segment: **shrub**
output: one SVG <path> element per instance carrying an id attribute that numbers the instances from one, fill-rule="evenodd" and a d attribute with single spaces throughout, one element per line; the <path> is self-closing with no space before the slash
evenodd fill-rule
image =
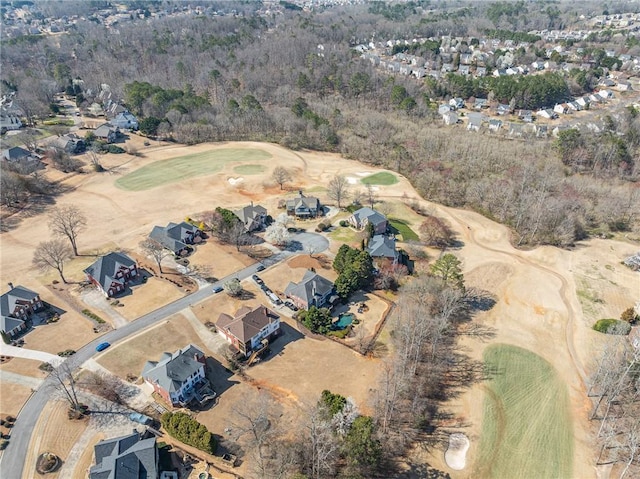
<path id="1" fill-rule="evenodd" d="M 39 369 L 45 372 L 49 372 L 53 371 L 54 368 L 53 367 L 50 363 L 46 362 L 44 362 L 39 365 Z"/>
<path id="2" fill-rule="evenodd" d="M 607 334 L 612 334 L 625 335 L 629 334 L 631 328 L 630 324 L 620 320 L 609 318 L 604 319 L 600 319 L 594 324 L 593 329 L 599 332 Z"/>
<path id="3" fill-rule="evenodd" d="M 214 436 L 208 431 L 206 427 L 182 412 L 173 413 L 167 412 L 162 415 L 161 420 L 162 426 L 167 432 L 171 436 L 185 444 L 195 447 L 209 454 L 214 454 L 216 449 L 216 442 Z"/>
<path id="4" fill-rule="evenodd" d="M 329 229 L 331 225 L 323 222 L 321 222 L 317 225 L 316 230 L 318 232 L 323 232 Z"/>
<path id="5" fill-rule="evenodd" d="M 107 146 L 107 149 L 108 153 L 119 154 L 125 153 L 125 150 L 119 146 L 110 144 L 110 145 Z"/>
<path id="6" fill-rule="evenodd" d="M 8 445 L 8 440 L 6 440 L 2 439 L 4 440 L 0 440 L 0 450 L 4 450 Z"/>
<path id="7" fill-rule="evenodd" d="M 640 316 L 637 315 L 634 308 L 630 307 L 625 310 L 621 315 L 621 320 L 626 322 L 630 324 L 635 324 L 640 320 Z"/>
<path id="8" fill-rule="evenodd" d="M 57 353 L 58 356 L 63 357 L 67 357 L 71 356 L 76 353 L 76 351 L 72 349 L 68 349 Z"/>
<path id="9" fill-rule="evenodd" d="M 103 325 L 106 321 L 94 313 L 87 309 L 85 309 L 81 311 L 84 315 L 94 320 L 98 323 Z"/>
<path id="10" fill-rule="evenodd" d="M 346 227 L 348 226 L 348 222 L 345 220 L 340 220 L 339 225 L 342 227 Z"/>

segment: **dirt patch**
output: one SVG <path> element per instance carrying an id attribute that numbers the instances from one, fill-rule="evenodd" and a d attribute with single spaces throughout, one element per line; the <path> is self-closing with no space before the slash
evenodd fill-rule
<path id="1" fill-rule="evenodd" d="M 308 255 L 299 255 L 289 260 L 287 263 L 291 268 L 299 268 L 310 269 L 312 268 L 319 272 L 323 269 L 331 269 L 332 261 L 324 255 L 318 255 L 311 257 Z"/>
<path id="2" fill-rule="evenodd" d="M 186 318 L 179 314 L 151 329 L 109 349 L 97 359 L 101 365 L 122 379 L 126 379 L 128 375 L 139 377 L 146 361 L 157 361 L 163 352 L 173 352 L 191 343 L 208 352 Z"/>

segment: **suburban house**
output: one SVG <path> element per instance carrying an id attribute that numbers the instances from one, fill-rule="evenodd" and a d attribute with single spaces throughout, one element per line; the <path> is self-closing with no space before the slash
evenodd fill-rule
<path id="1" fill-rule="evenodd" d="M 318 198 L 305 196 L 301 190 L 295 198 L 286 200 L 286 210 L 288 215 L 305 218 L 315 217 L 322 213 L 322 207 Z"/>
<path id="2" fill-rule="evenodd" d="M 74 154 L 81 153 L 85 150 L 85 144 L 84 140 L 80 138 L 76 135 L 72 133 L 57 137 L 50 143 L 50 145 L 61 149 L 65 151 L 70 154 Z"/>
<path id="3" fill-rule="evenodd" d="M 137 432 L 129 435 L 100 441 L 94 446 L 95 464 L 89 471 L 89 479 L 137 479 L 141 478 L 150 479 L 159 479 L 159 458 L 155 436 L 145 438 Z"/>
<path id="4" fill-rule="evenodd" d="M 544 109 L 537 112 L 537 116 L 547 119 L 554 119 L 558 117 L 557 113 L 551 109 Z"/>
<path id="5" fill-rule="evenodd" d="M 241 308 L 232 316 L 222 313 L 219 317 L 216 323 L 219 334 L 225 338 L 232 346 L 246 357 L 250 355 L 252 351 L 260 349 L 269 338 L 277 335 L 280 328 L 280 318 L 276 313 L 261 305 L 254 308 L 245 306 Z"/>
<path id="6" fill-rule="evenodd" d="M 21 147 L 12 147 L 2 151 L 2 159 L 12 164 L 12 165 L 35 170 L 42 165 L 40 157 Z"/>
<path id="7" fill-rule="evenodd" d="M 112 297 L 117 294 L 125 290 L 127 283 L 138 275 L 138 268 L 135 260 L 122 253 L 113 252 L 99 258 L 90 266 L 84 270 L 88 280 L 93 284 L 108 298 Z"/>
<path id="8" fill-rule="evenodd" d="M 312 306 L 320 307 L 328 307 L 338 298 L 335 294 L 334 284 L 327 279 L 308 269 L 299 283 L 290 282 L 285 290 L 285 294 L 298 308 L 307 309 Z"/>
<path id="9" fill-rule="evenodd" d="M 566 114 L 570 113 L 570 108 L 568 104 L 564 103 L 560 104 L 556 104 L 553 109 L 554 112 L 560 114 Z"/>
<path id="10" fill-rule="evenodd" d="M 94 130 L 94 134 L 97 138 L 107 142 L 108 143 L 112 143 L 116 141 L 118 137 L 119 133 L 119 128 L 115 127 L 109 123 L 105 123 L 100 126 Z"/>
<path id="11" fill-rule="evenodd" d="M 262 229 L 265 225 L 267 216 L 267 209 L 259 205 L 255 205 L 252 204 L 241 209 L 233 212 L 240 220 L 244 225 L 246 230 L 249 232 Z"/>
<path id="12" fill-rule="evenodd" d="M 7 292 L 0 296 L 0 330 L 12 339 L 30 327 L 31 315 L 36 311 L 42 308 L 44 304 L 40 298 L 38 293 L 21 286 L 14 287 L 9 283 L 11 289 Z"/>
<path id="13" fill-rule="evenodd" d="M 489 130 L 491 131 L 498 132 L 502 127 L 503 123 L 501 120 L 497 119 L 490 119 L 489 122 Z"/>
<path id="14" fill-rule="evenodd" d="M 191 344 L 173 353 L 164 352 L 159 361 L 147 361 L 142 372 L 143 379 L 169 404 L 176 406 L 184 406 L 194 399 L 202 403 L 214 397 L 215 393 L 211 390 L 205 376 L 206 357 L 202 351 L 192 344 Z"/>
<path id="15" fill-rule="evenodd" d="M 457 124 L 458 120 L 458 114 L 452 111 L 450 111 L 445 113 L 442 116 L 444 123 L 448 126 Z"/>
<path id="16" fill-rule="evenodd" d="M 139 126 L 137 118 L 132 114 L 128 111 L 124 111 L 119 113 L 113 118 L 109 121 L 112 125 L 118 128 L 123 129 L 137 130 Z"/>
<path id="17" fill-rule="evenodd" d="M 2 112 L 0 115 L 0 129 L 3 131 L 16 130 L 22 127 L 22 123 L 18 116 L 12 113 L 8 113 Z"/>
<path id="18" fill-rule="evenodd" d="M 396 249 L 396 240 L 392 237 L 384 235 L 374 235 L 369 241 L 366 250 L 374 260 L 379 259 L 387 259 L 395 263 L 400 261 L 401 257 L 400 253 Z"/>
<path id="19" fill-rule="evenodd" d="M 385 216 L 369 207 L 364 207 L 355 211 L 347 220 L 353 227 L 360 230 L 364 230 L 370 224 L 374 227 L 373 234 L 382 234 L 386 232 L 388 227 L 388 222 Z"/>
<path id="20" fill-rule="evenodd" d="M 190 223 L 184 222 L 178 224 L 171 222 L 166 227 L 155 226 L 149 236 L 149 237 L 171 251 L 176 255 L 185 255 L 192 249 L 189 245 L 200 242 L 202 238 L 202 231 Z"/>

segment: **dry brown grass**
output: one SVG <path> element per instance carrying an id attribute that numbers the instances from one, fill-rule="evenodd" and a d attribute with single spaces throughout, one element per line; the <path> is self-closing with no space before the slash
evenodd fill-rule
<path id="1" fill-rule="evenodd" d="M 87 444 L 87 446 L 78 460 L 75 467 L 73 475 L 73 479 L 86 479 L 87 475 L 87 470 L 93 465 L 93 460 L 94 446 L 101 440 L 105 439 L 105 435 L 102 433 L 97 433 L 91 438 Z"/>
<path id="2" fill-rule="evenodd" d="M 38 368 L 42 363 L 41 361 L 19 358 L 12 358 L 8 361 L 0 364 L 0 370 L 1 370 L 18 374 L 43 379 L 46 374 Z"/>
<path id="3" fill-rule="evenodd" d="M 199 270 L 207 272 L 206 276 L 211 276 L 219 279 L 256 262 L 245 254 L 236 250 L 235 246 L 229 245 L 224 245 L 217 242 L 215 238 L 208 238 L 205 244 L 198 245 L 194 254 L 189 257 L 190 266 L 194 266 Z M 241 251 L 245 251 L 244 246 Z"/>
<path id="4" fill-rule="evenodd" d="M 25 336 L 25 347 L 32 349 L 48 352 L 54 354 L 67 349 L 73 349 L 77 350 L 97 336 L 93 331 L 93 325 L 90 320 L 74 310 L 69 310 L 60 317 L 59 322 L 38 326 Z"/>
<path id="5" fill-rule="evenodd" d="M 97 357 L 99 363 L 120 378 L 126 379 L 127 375 L 139 376 L 146 361 L 157 361 L 163 352 L 173 352 L 191 343 L 205 351 L 207 350 L 185 317 L 179 314 L 166 321 L 120 344 L 113 346 Z"/>
<path id="6" fill-rule="evenodd" d="M 17 385 L 13 383 L 2 382 L 0 385 L 0 417 L 5 417 L 6 415 L 10 415 L 16 417 L 24 404 L 32 394 L 31 389 L 25 386 Z"/>
<path id="7" fill-rule="evenodd" d="M 116 311 L 127 319 L 132 320 L 174 301 L 184 296 L 183 288 L 177 288 L 177 286 L 165 280 L 155 277 L 148 277 L 147 282 L 134 287 L 131 295 L 119 297 L 118 299 L 119 303 L 125 305 L 115 307 Z"/>

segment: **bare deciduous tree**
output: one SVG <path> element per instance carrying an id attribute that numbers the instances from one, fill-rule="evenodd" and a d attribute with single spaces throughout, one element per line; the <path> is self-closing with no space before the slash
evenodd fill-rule
<path id="1" fill-rule="evenodd" d="M 279 185 L 281 190 L 283 189 L 285 183 L 292 181 L 292 176 L 289 170 L 281 166 L 277 166 L 272 173 L 272 177 L 273 181 Z"/>
<path id="2" fill-rule="evenodd" d="M 54 269 L 58 272 L 63 283 L 67 283 L 63 273 L 64 263 L 72 257 L 72 252 L 69 246 L 64 241 L 57 239 L 39 243 L 34 252 L 33 263 L 37 268 L 43 271 L 50 269 Z"/>
<path id="3" fill-rule="evenodd" d="M 157 241 L 151 238 L 147 238 L 138 244 L 146 255 L 152 258 L 158 267 L 161 274 L 163 273 L 162 266 L 162 262 L 164 258 L 172 255 L 172 252 L 167 249 L 161 244 Z"/>
<path id="4" fill-rule="evenodd" d="M 372 185 L 368 183 L 366 186 L 365 196 L 370 208 L 373 208 L 375 203 L 378 199 L 378 195 L 373 185 Z"/>
<path id="5" fill-rule="evenodd" d="M 333 200 L 337 203 L 337 206 L 340 210 L 342 201 L 347 200 L 349 196 L 350 185 L 345 176 L 340 175 L 336 175 L 329 181 L 328 188 L 328 193 L 329 198 Z"/>
<path id="6" fill-rule="evenodd" d="M 53 209 L 49 216 L 49 226 L 52 233 L 57 236 L 62 237 L 66 237 L 70 242 L 74 255 L 78 256 L 77 240 L 78 236 L 86 227 L 87 221 L 86 216 L 75 206 L 69 205 Z"/>
<path id="7" fill-rule="evenodd" d="M 54 388 L 62 393 L 68 402 L 71 409 L 77 412 L 81 410 L 81 404 L 78 399 L 76 389 L 76 382 L 71 369 L 66 362 L 51 371 L 51 376 L 54 380 Z"/>

